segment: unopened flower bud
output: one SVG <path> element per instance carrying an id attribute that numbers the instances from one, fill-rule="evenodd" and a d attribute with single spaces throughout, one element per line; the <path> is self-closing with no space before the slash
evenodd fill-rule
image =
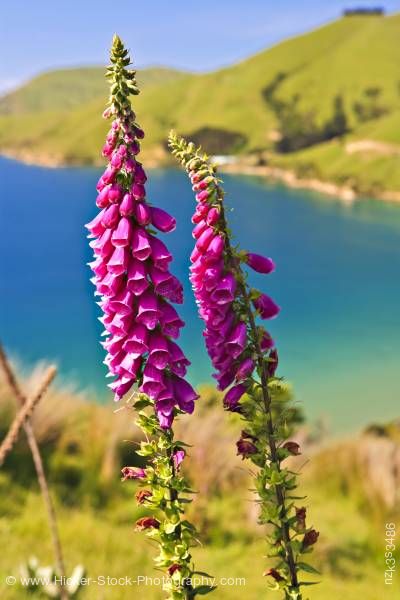
<path id="1" fill-rule="evenodd" d="M 290 454 L 296 456 L 301 454 L 299 444 L 293 441 L 288 441 L 284 443 L 282 447 L 286 449 Z"/>
<path id="2" fill-rule="evenodd" d="M 303 540 L 302 541 L 302 548 L 305 549 L 309 548 L 317 542 L 319 536 L 319 532 L 314 529 L 312 529 L 305 533 Z"/>
<path id="3" fill-rule="evenodd" d="M 136 494 L 135 496 L 138 504 L 142 504 L 147 500 L 152 497 L 152 492 L 148 490 L 139 490 Z"/>
<path id="4" fill-rule="evenodd" d="M 160 522 L 156 519 L 152 517 L 143 517 L 136 522 L 136 529 L 138 530 L 155 529 L 159 529 L 160 525 Z"/>
<path id="5" fill-rule="evenodd" d="M 275 581 L 279 582 L 284 581 L 284 577 L 281 576 L 279 572 L 275 569 L 274 568 L 270 568 L 270 569 L 264 572 L 263 575 L 272 577 Z"/>

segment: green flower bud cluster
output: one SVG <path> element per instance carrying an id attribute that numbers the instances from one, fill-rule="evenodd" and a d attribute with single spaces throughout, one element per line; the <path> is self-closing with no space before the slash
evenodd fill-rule
<path id="1" fill-rule="evenodd" d="M 112 110 L 116 114 L 123 114 L 128 113 L 131 109 L 129 98 L 130 95 L 139 95 L 139 89 L 136 82 L 136 71 L 128 68 L 131 63 L 128 51 L 124 46 L 120 38 L 115 33 L 113 40 L 110 57 L 111 63 L 107 68 L 106 75 L 110 82 L 110 95 L 109 104 Z"/>

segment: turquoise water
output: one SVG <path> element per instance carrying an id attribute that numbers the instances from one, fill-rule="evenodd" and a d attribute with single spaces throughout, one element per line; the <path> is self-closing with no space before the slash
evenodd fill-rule
<path id="1" fill-rule="evenodd" d="M 312 419 L 324 414 L 333 431 L 353 430 L 369 422 L 398 416 L 400 306 L 400 207 L 365 199 L 349 206 L 316 194 L 268 184 L 258 178 L 225 176 L 232 229 L 243 247 L 273 256 L 277 264 L 276 272 L 267 278 L 253 276 L 254 282 L 270 293 L 282 307 L 281 315 L 270 325 L 281 354 L 280 373 L 293 383 L 297 398 Z M 106 392 L 101 348 L 98 343 L 100 330 L 86 263 L 90 257 L 83 226 L 95 213 L 95 186 L 99 173 L 96 169 L 46 169 L 28 166 L 0 158 L 1 187 L 0 212 L 1 233 L 0 242 L 0 333 L 8 351 L 23 364 L 29 366 L 41 359 L 55 360 L 59 364 L 62 380 L 75 382 L 78 387 L 91 390 L 99 401 L 104 401 Z M 194 205 L 188 181 L 181 171 L 151 171 L 149 199 L 172 212 L 178 217 L 177 231 L 165 237 L 175 256 L 173 270 L 185 283 L 186 301 L 181 313 L 188 325 L 181 340 L 192 363 L 191 376 L 195 384 L 210 380 L 210 370 L 203 346 L 202 329 L 187 280 L 188 259 L 192 246 L 190 215 Z"/>

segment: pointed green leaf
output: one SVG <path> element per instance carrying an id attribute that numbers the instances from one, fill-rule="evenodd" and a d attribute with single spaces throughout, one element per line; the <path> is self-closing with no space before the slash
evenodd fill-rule
<path id="1" fill-rule="evenodd" d="M 192 593 L 193 597 L 197 595 L 206 595 L 210 593 L 215 590 L 217 586 L 213 586 L 203 585 L 195 588 Z"/>
<path id="2" fill-rule="evenodd" d="M 310 565 L 304 562 L 298 562 L 297 565 L 298 569 L 309 573 L 316 574 L 320 575 L 320 572 L 316 569 Z"/>

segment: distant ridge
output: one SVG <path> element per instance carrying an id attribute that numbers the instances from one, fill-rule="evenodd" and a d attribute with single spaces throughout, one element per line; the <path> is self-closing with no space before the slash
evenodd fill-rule
<path id="1" fill-rule="evenodd" d="M 194 74 L 159 68 L 137 71 L 144 90 L 135 100 L 135 109 L 146 132 L 142 154 L 149 164 L 159 164 L 167 158 L 165 139 L 170 127 L 192 137 L 212 153 L 237 155 L 251 161 L 292 170 L 300 177 L 314 178 L 349 186 L 360 193 L 382 195 L 389 191 L 400 191 L 399 147 L 400 139 L 400 15 L 373 15 L 353 14 L 308 33 L 285 41 L 234 65 L 211 73 Z M 102 162 L 100 151 L 108 125 L 100 118 L 107 99 L 107 88 L 101 68 L 56 71 L 44 74 L 0 99 L 0 152 L 41 164 L 98 164 Z M 286 135 L 293 138 L 286 146 L 280 140 Z M 287 150 L 285 154 L 278 153 L 279 145 Z M 367 139 L 367 144 L 351 144 Z"/>
<path id="2" fill-rule="evenodd" d="M 40 112 L 48 110 L 70 110 L 94 99 L 107 94 L 107 84 L 104 76 L 105 66 L 91 67 L 66 68 L 43 73 L 35 77 L 19 88 L 0 97 L 0 115 L 9 114 L 22 114 Z M 157 66 L 140 70 L 139 78 L 142 86 L 167 82 L 178 79 L 182 76 L 183 72 L 169 68 Z"/>

